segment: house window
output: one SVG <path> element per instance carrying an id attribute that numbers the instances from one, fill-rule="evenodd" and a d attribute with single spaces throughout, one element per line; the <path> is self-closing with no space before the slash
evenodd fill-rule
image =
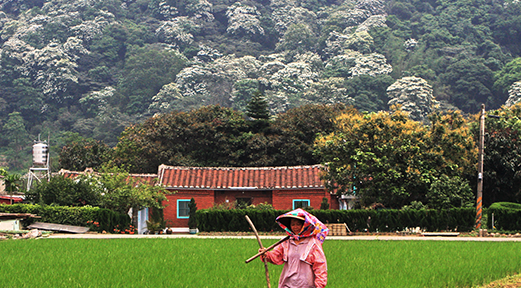
<path id="1" fill-rule="evenodd" d="M 308 199 L 294 199 L 293 202 L 293 209 L 301 208 L 304 209 L 310 206 L 310 200 Z"/>
<path id="2" fill-rule="evenodd" d="M 236 198 L 237 202 L 237 208 L 240 209 L 244 209 L 251 205 L 252 205 L 252 198 Z"/>
<path id="3" fill-rule="evenodd" d="M 181 199 L 177 200 L 177 218 L 183 219 L 186 218 L 186 219 L 189 218 L 189 206 L 190 200 L 188 199 Z"/>

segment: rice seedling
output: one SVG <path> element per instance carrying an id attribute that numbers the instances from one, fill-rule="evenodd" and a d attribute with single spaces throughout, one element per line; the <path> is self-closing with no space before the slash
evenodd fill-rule
<path id="1" fill-rule="evenodd" d="M 1 287 L 27 287 L 36 285 L 40 287 L 249 287 L 266 287 L 263 264 L 258 260 L 245 264 L 245 260 L 255 254 L 258 248 L 256 240 L 250 239 L 189 239 L 183 238 L 157 239 L 43 239 L 25 241 L 0 241 Z M 328 263 L 328 287 L 471 287 L 484 284 L 521 271 L 521 243 L 511 242 L 457 242 L 435 241 L 341 241 L 327 240 L 324 245 Z M 271 287 L 276 287 L 282 267 L 270 264 Z M 264 240 L 265 247 L 276 241 Z"/>

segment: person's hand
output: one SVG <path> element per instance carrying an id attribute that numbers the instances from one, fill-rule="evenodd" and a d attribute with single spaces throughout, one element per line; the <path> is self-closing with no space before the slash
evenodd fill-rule
<path id="1" fill-rule="evenodd" d="M 258 252 L 261 253 L 265 252 L 266 251 L 268 250 L 265 248 L 259 248 Z M 263 262 L 265 261 L 265 254 L 262 254 L 260 257 Z"/>

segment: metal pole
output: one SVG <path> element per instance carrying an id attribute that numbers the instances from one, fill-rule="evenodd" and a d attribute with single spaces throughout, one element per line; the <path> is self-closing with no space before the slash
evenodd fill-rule
<path id="1" fill-rule="evenodd" d="M 476 218 L 476 222 L 475 229 L 481 229 L 482 209 L 482 203 L 483 181 L 483 170 L 484 148 L 484 144 L 485 122 L 485 106 L 483 103 L 481 107 L 479 138 L 478 172 L 477 195 Z"/>

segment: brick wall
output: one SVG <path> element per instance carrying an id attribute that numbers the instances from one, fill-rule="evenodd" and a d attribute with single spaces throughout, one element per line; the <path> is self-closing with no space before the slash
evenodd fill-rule
<path id="1" fill-rule="evenodd" d="M 215 203 L 219 204 L 224 203 L 228 200 L 229 202 L 233 202 L 240 198 L 250 198 L 253 205 L 256 205 L 267 202 L 268 204 L 272 204 L 272 192 L 267 190 L 266 191 L 248 190 L 243 191 L 237 190 L 238 191 L 232 190 L 216 190 L 215 193 Z"/>
<path id="2" fill-rule="evenodd" d="M 322 201 L 322 198 L 327 197 L 331 206 L 331 198 L 330 194 L 323 189 L 301 189 L 297 190 L 273 190 L 273 205 L 274 209 L 278 209 L 283 210 L 293 209 L 293 200 L 309 200 L 309 205 L 315 209 L 319 209 Z"/>
<path id="3" fill-rule="evenodd" d="M 328 207 L 332 210 L 338 210 L 340 208 L 338 200 L 338 197 L 333 194 L 328 193 L 329 195 L 329 201 L 330 207 Z"/>
<path id="4" fill-rule="evenodd" d="M 188 190 L 176 190 L 176 194 L 167 195 L 168 201 L 163 203 L 166 207 L 164 210 L 164 217 L 168 227 L 188 227 L 188 219 L 184 218 L 179 219 L 177 215 L 177 200 L 181 199 L 186 200 L 193 198 L 196 202 L 198 209 L 207 209 L 213 207 L 214 203 L 219 204 L 225 203 L 227 201 L 232 202 L 239 198 L 251 198 L 254 205 L 267 202 L 268 204 L 272 204 L 274 209 L 285 210 L 289 210 L 293 208 L 293 200 L 299 199 L 302 200 L 309 200 L 311 206 L 316 209 L 319 209 L 323 198 L 328 198 L 330 209 L 339 209 L 337 198 L 323 189 L 314 189 L 310 188 L 308 189 L 275 190 L 271 191 L 251 191 L 247 190 L 243 191 L 227 190 L 198 190 L 192 189 Z"/>
<path id="5" fill-rule="evenodd" d="M 164 210 L 164 218 L 168 227 L 188 227 L 188 219 L 184 218 L 179 219 L 177 216 L 177 200 L 181 199 L 186 200 L 194 199 L 197 205 L 197 209 L 207 209 L 213 207 L 214 203 L 214 190 L 176 190 L 177 192 L 171 195 L 166 195 L 168 200 L 162 203 L 167 207 Z"/>

